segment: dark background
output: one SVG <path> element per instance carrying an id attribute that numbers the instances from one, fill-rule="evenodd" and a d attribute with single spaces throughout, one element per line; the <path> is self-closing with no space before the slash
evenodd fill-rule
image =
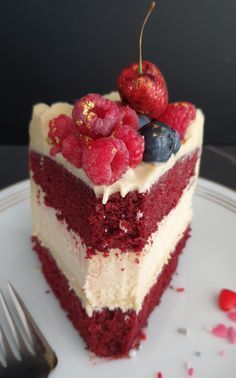
<path id="1" fill-rule="evenodd" d="M 72 101 L 89 92 L 107 93 L 116 87 L 116 79 L 121 69 L 137 59 L 137 36 L 141 21 L 150 2 L 149 0 L 23 0 L 0 0 L 0 78 L 1 144 L 26 144 L 28 140 L 27 130 L 33 104 L 40 101 L 50 103 L 60 100 Z M 236 144 L 236 114 L 235 110 L 236 96 L 236 0 L 158 0 L 157 7 L 145 30 L 143 54 L 145 58 L 155 62 L 163 72 L 167 81 L 171 101 L 180 100 L 192 101 L 206 112 L 206 123 L 205 142 L 213 144 Z"/>

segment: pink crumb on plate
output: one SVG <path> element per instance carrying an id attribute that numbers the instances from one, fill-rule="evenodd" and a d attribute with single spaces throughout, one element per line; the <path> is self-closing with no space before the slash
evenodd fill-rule
<path id="1" fill-rule="evenodd" d="M 192 377 L 194 374 L 194 370 L 191 366 L 187 371 L 188 376 Z"/>
<path id="2" fill-rule="evenodd" d="M 163 376 L 161 372 L 158 372 L 157 374 L 157 378 L 163 378 Z"/>
<path id="3" fill-rule="evenodd" d="M 184 292 L 185 290 L 186 289 L 182 287 L 178 287 L 177 289 L 176 287 L 176 292 Z"/>
<path id="4" fill-rule="evenodd" d="M 236 322 L 236 311 L 231 311 L 227 313 L 228 318 L 233 321 Z"/>
<path id="5" fill-rule="evenodd" d="M 228 331 L 227 337 L 229 342 L 233 344 L 236 344 L 236 329 L 235 331 L 234 327 L 230 327 L 229 326 Z"/>
<path id="6" fill-rule="evenodd" d="M 211 333 L 217 337 L 219 337 L 223 338 L 227 337 L 228 333 L 228 328 L 223 324 L 219 324 L 211 330 Z"/>
<path id="7" fill-rule="evenodd" d="M 219 356 L 224 357 L 225 357 L 225 352 L 226 351 L 222 350 L 220 351 L 219 352 Z"/>

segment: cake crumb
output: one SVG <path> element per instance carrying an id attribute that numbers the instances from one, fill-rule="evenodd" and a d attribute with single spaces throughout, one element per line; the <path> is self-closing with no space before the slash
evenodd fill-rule
<path id="1" fill-rule="evenodd" d="M 227 313 L 228 318 L 233 321 L 236 322 L 236 311 L 231 311 Z"/>
<path id="2" fill-rule="evenodd" d="M 169 285 L 169 288 L 179 293 L 186 291 L 185 290 L 185 288 L 181 287 L 174 287 L 173 285 Z"/>
<path id="3" fill-rule="evenodd" d="M 138 211 L 137 214 L 136 218 L 138 221 L 143 217 L 143 213 L 140 211 Z"/>
<path id="4" fill-rule="evenodd" d="M 184 335 L 189 336 L 189 334 L 190 334 L 188 329 L 186 328 L 178 328 L 177 331 L 178 333 Z"/>
<path id="5" fill-rule="evenodd" d="M 175 289 L 177 293 L 178 292 L 181 293 L 179 292 L 184 292 L 185 290 L 185 288 L 181 287 L 179 287 Z"/>
<path id="6" fill-rule="evenodd" d="M 224 338 L 227 337 L 228 332 L 228 328 L 224 324 L 220 323 L 218 325 L 213 328 L 212 327 L 211 333 L 215 336 L 220 338 Z"/>
<path id="7" fill-rule="evenodd" d="M 131 349 L 129 353 L 129 357 L 132 358 L 134 358 L 136 356 L 137 352 L 137 350 L 135 349 Z"/>
<path id="8" fill-rule="evenodd" d="M 49 292 L 51 291 L 47 289 L 45 292 L 47 294 L 51 293 Z"/>
<path id="9" fill-rule="evenodd" d="M 222 351 L 218 351 L 220 352 L 218 353 L 220 357 L 225 357 L 225 351 L 224 350 L 220 350 Z"/>
<path id="10" fill-rule="evenodd" d="M 187 375 L 191 377 L 194 375 L 194 370 L 191 366 L 187 371 Z"/>
<path id="11" fill-rule="evenodd" d="M 156 377 L 159 378 L 163 378 L 163 376 L 161 372 L 158 372 Z"/>
<path id="12" fill-rule="evenodd" d="M 139 264 L 139 259 L 137 258 L 135 258 L 134 262 L 137 264 Z"/>
<path id="13" fill-rule="evenodd" d="M 235 331 L 234 326 L 233 328 L 232 326 L 228 328 L 228 332 L 227 336 L 228 340 L 231 344 L 236 344 L 236 329 Z"/>
<path id="14" fill-rule="evenodd" d="M 121 268 L 122 273 L 125 269 L 126 268 Z"/>

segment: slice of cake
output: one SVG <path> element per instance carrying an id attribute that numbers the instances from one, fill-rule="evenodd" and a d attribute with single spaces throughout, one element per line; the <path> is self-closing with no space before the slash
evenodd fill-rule
<path id="1" fill-rule="evenodd" d="M 171 154 L 166 162 L 139 162 L 135 168 L 128 167 L 121 177 L 110 184 L 95 184 L 88 176 L 83 168 L 77 168 L 81 165 L 80 148 L 74 142 L 82 136 L 75 136 L 71 121 L 73 106 L 65 103 L 58 103 L 51 106 L 39 104 L 34 107 L 30 130 L 30 159 L 32 194 L 33 232 L 33 247 L 42 262 L 42 268 L 45 276 L 69 317 L 84 339 L 90 350 L 100 356 L 119 356 L 126 355 L 139 339 L 141 331 L 154 307 L 159 303 L 161 295 L 168 285 L 177 266 L 179 256 L 189 236 L 192 213 L 191 202 L 198 172 L 203 130 L 203 113 L 197 109 L 194 119 L 190 121 L 178 152 Z M 147 147 L 150 136 L 150 125 L 155 126 L 153 133 L 160 131 L 158 127 L 164 123 L 152 122 L 138 130 L 144 134 L 145 148 L 144 155 L 141 147 L 135 158 L 141 153 L 143 158 L 152 152 Z M 95 173 L 93 177 L 99 176 L 104 167 L 99 159 L 106 159 L 107 144 L 93 161 Z M 65 126 L 67 121 L 69 133 L 60 147 L 59 139 L 65 130 Z M 53 124 L 58 136 L 57 144 L 51 145 Z M 86 141 L 84 149 L 88 152 L 92 142 L 88 136 L 90 143 Z M 109 135 L 95 140 L 101 142 L 114 137 Z M 189 105 L 178 103 L 175 108 L 185 108 Z M 117 101 L 117 93 L 109 97 Z M 128 114 L 129 107 L 122 107 Z M 51 136 L 49 144 L 47 135 Z M 70 148 L 70 140 L 74 141 Z M 167 110 L 165 116 L 169 118 Z"/>
<path id="2" fill-rule="evenodd" d="M 142 336 L 142 331 L 152 310 L 160 301 L 161 296 L 168 285 L 177 266 L 179 256 L 189 236 L 192 213 L 192 198 L 198 174 L 201 151 L 204 119 L 202 112 L 187 102 L 168 103 L 168 94 L 165 80 L 158 68 L 148 61 L 142 61 L 141 42 L 144 25 L 155 4 L 154 0 L 140 31 L 139 64 L 135 63 L 122 71 L 118 79 L 119 96 L 116 91 L 105 97 L 98 94 L 88 94 L 73 104 L 59 103 L 51 105 L 39 104 L 34 107 L 30 128 L 30 162 L 32 195 L 33 247 L 42 262 L 43 273 L 70 319 L 85 341 L 90 351 L 102 357 L 119 357 L 127 355 L 130 349 L 138 345 Z"/>

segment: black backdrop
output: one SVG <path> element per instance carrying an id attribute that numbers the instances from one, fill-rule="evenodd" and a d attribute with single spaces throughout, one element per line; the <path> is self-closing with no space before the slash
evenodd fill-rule
<path id="1" fill-rule="evenodd" d="M 49 103 L 59 100 L 72 101 L 89 92 L 107 92 L 116 87 L 116 78 L 121 69 L 136 59 L 137 35 L 141 21 L 150 1 L 145 0 L 0 0 L 0 105 L 1 123 L 0 144 L 22 144 L 28 141 L 27 129 L 33 103 L 43 101 Z M 190 100 L 203 109 L 207 116 L 205 138 L 206 143 L 229 144 L 236 143 L 236 114 L 235 110 L 236 94 L 236 0 L 159 0 L 157 7 L 146 28 L 144 35 L 144 57 L 156 63 L 164 73 L 168 84 L 170 100 Z"/>

